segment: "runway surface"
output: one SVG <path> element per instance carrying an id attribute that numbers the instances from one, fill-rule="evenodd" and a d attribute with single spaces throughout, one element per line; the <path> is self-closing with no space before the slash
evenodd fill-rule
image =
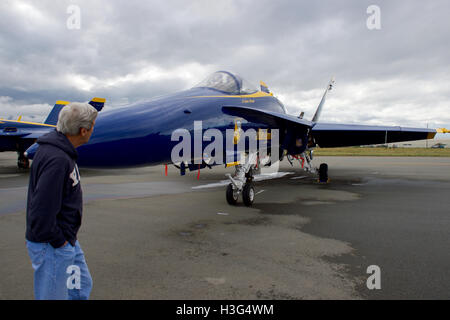
<path id="1" fill-rule="evenodd" d="M 118 170 L 81 170 L 84 201 L 83 226 L 78 237 L 84 250 L 94 283 L 91 299 L 395 299 L 450 299 L 450 158 L 326 157 L 314 159 L 316 165 L 327 161 L 331 180 L 328 185 L 319 185 L 313 176 L 304 173 L 297 164 L 294 168 L 284 162 L 277 176 L 260 176 L 256 184 L 257 195 L 252 209 L 241 204 L 232 208 L 225 201 L 225 173 L 232 173 L 233 169 L 218 168 L 202 170 L 198 181 L 196 171 L 181 177 L 174 167 L 170 167 L 166 178 L 163 166 Z M 24 243 L 26 194 L 29 172 L 16 169 L 16 154 L 0 152 L 0 299 L 33 299 L 32 269 Z M 369 290 L 366 285 L 369 265 L 378 265 L 381 271 L 381 290 Z"/>

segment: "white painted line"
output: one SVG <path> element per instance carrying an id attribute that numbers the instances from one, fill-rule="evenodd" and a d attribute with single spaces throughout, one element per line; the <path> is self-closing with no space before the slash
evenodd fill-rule
<path id="1" fill-rule="evenodd" d="M 230 181 L 228 180 L 222 180 L 222 181 L 215 183 L 210 183 L 210 184 L 195 186 L 191 188 L 193 189 L 201 189 L 208 188 L 221 187 L 226 185 L 230 183 Z"/>
<path id="2" fill-rule="evenodd" d="M 308 176 L 295 176 L 297 177 L 292 177 L 291 180 L 302 179 L 306 178 Z"/>
<path id="3" fill-rule="evenodd" d="M 0 175 L 0 178 L 11 178 L 19 176 L 19 174 L 2 174 L 4 175 Z"/>
<path id="4" fill-rule="evenodd" d="M 274 172 L 276 173 L 255 175 L 254 177 L 254 181 L 261 181 L 279 178 L 283 177 L 290 174 L 294 174 L 294 172 Z M 196 186 L 192 187 L 192 189 L 197 189 L 212 188 L 225 186 L 229 184 L 231 182 L 228 180 L 221 180 L 220 182 L 212 183 L 209 184 Z"/>
<path id="5" fill-rule="evenodd" d="M 260 181 L 274 179 L 283 177 L 290 174 L 294 174 L 294 172 L 276 172 L 274 173 L 266 174 L 262 174 L 254 176 L 254 181 Z"/>

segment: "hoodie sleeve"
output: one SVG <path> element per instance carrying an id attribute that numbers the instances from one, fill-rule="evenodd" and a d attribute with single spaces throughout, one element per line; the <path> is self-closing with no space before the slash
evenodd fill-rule
<path id="1" fill-rule="evenodd" d="M 31 200 L 32 204 L 32 227 L 36 236 L 43 239 L 48 239 L 48 242 L 55 248 L 61 247 L 66 240 L 60 227 L 58 226 L 56 217 L 61 210 L 65 183 L 69 174 L 70 164 L 67 159 L 61 157 L 57 158 L 53 158 L 46 163 L 40 171 Z"/>

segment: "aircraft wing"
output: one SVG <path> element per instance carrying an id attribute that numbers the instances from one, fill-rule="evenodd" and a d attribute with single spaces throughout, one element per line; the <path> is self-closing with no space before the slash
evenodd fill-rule
<path id="1" fill-rule="evenodd" d="M 30 130 L 28 131 L 22 130 L 19 132 L 13 132 L 9 133 L 0 131 L 0 151 L 15 151 L 18 144 L 22 145 L 26 145 L 26 149 L 38 138 L 42 135 L 49 132 L 51 130 L 47 129 L 48 130 Z"/>
<path id="2" fill-rule="evenodd" d="M 5 137 L 28 138 L 33 139 L 37 138 L 53 129 L 55 126 L 48 125 L 37 123 L 31 123 L 15 121 L 9 121 L 3 120 L 0 124 L 0 137 Z"/>
<path id="3" fill-rule="evenodd" d="M 229 115 L 241 117 L 251 122 L 264 123 L 269 126 L 275 128 L 299 129 L 312 128 L 311 133 L 316 143 L 321 147 L 326 148 L 377 144 L 428 139 L 433 139 L 437 132 L 436 129 L 402 127 L 396 126 L 381 126 L 325 123 L 316 123 L 290 115 L 269 111 L 239 106 L 223 106 L 222 111 Z"/>
<path id="4" fill-rule="evenodd" d="M 28 135 L 30 133 L 26 132 L 22 132 L 23 131 L 19 132 L 0 132 L 0 137 L 4 137 L 5 138 L 9 137 L 16 138 L 22 138 Z"/>
<path id="5" fill-rule="evenodd" d="M 31 123 L 19 121 L 1 120 L 0 123 L 0 151 L 17 151 L 17 148 L 27 149 L 37 138 L 53 129 L 54 126 L 36 123 Z"/>
<path id="6" fill-rule="evenodd" d="M 27 133 L 21 138 L 30 139 L 36 139 L 45 134 L 55 129 L 49 128 L 48 129 L 40 130 L 32 130 L 28 133 Z"/>
<path id="7" fill-rule="evenodd" d="M 263 123 L 271 127 L 276 128 L 283 128 L 290 127 L 294 128 L 299 127 L 303 129 L 313 126 L 313 122 L 308 121 L 291 115 L 270 111 L 246 107 L 238 106 L 223 106 L 222 111 L 226 114 L 241 117 L 245 119 L 250 122 Z"/>
<path id="8" fill-rule="evenodd" d="M 342 124 L 320 123 L 316 123 L 311 131 L 315 141 L 319 146 L 324 148 L 352 146 L 376 144 L 380 144 L 396 142 L 429 139 L 433 139 L 436 133 L 436 129 L 402 127 L 396 126 L 376 126 L 362 125 Z"/>

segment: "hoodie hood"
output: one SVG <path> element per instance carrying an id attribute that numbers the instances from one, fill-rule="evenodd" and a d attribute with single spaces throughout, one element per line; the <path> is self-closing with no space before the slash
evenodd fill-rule
<path id="1" fill-rule="evenodd" d="M 56 129 L 44 135 L 43 135 L 37 139 L 37 143 L 40 145 L 47 144 L 52 145 L 62 150 L 66 153 L 72 158 L 76 160 L 78 158 L 78 154 L 75 148 L 68 139 L 65 135 L 59 132 Z"/>

